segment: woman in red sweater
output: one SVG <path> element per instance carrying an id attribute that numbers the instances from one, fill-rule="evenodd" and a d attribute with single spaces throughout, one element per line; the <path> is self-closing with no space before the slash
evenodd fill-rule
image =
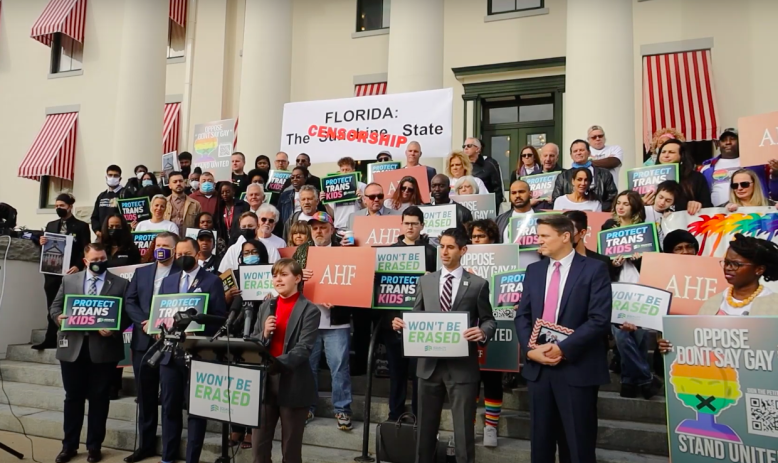
<path id="1" fill-rule="evenodd" d="M 272 268 L 273 285 L 279 296 L 261 303 L 253 336 L 260 339 L 278 361 L 281 370 L 268 376 L 261 416 L 260 428 L 252 437 L 254 463 L 271 463 L 272 442 L 277 422 L 281 419 L 283 462 L 302 463 L 301 453 L 305 423 L 309 408 L 319 399 L 309 361 L 312 348 L 319 334 L 320 310 L 297 291 L 302 278 L 302 268 L 294 259 L 285 258 L 277 261 Z"/>

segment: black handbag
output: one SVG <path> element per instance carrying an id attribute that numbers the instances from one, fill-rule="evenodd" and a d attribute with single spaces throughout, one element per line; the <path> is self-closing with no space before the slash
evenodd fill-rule
<path id="1" fill-rule="evenodd" d="M 403 413 L 396 422 L 390 421 L 386 421 L 376 425 L 376 463 L 414 463 L 416 459 L 416 452 L 418 429 L 416 416 L 411 413 Z"/>

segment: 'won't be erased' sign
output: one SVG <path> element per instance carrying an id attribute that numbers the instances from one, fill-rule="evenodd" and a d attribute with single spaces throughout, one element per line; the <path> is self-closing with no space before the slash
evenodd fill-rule
<path id="1" fill-rule="evenodd" d="M 403 320 L 405 324 L 403 331 L 404 353 L 406 357 L 465 357 L 469 355 L 468 341 L 464 338 L 463 333 L 469 326 L 469 312 L 432 313 L 416 312 L 403 313 Z"/>

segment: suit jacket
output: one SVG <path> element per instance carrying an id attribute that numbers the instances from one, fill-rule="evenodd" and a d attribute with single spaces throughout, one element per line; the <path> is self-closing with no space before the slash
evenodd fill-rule
<path id="1" fill-rule="evenodd" d="M 543 368 L 554 368 L 562 371 L 567 382 L 573 386 L 590 386 L 606 384 L 610 381 L 608 369 L 606 347 L 602 340 L 610 331 L 612 295 L 610 278 L 605 264 L 597 260 L 585 257 L 575 252 L 569 273 L 561 296 L 557 324 L 575 330 L 568 338 L 557 344 L 565 357 L 558 365 L 549 367 L 527 360 L 521 373 L 528 381 L 536 381 Z M 515 320 L 516 329 L 522 351 L 529 349 L 528 345 L 535 322 L 543 314 L 546 288 L 546 277 L 550 259 L 544 259 L 528 266 L 526 271 L 522 295 Z M 571 297 L 574 290 L 576 297 Z"/>
<path id="2" fill-rule="evenodd" d="M 298 299 L 289 317 L 284 338 L 283 354 L 276 358 L 282 367 L 277 401 L 279 406 L 284 407 L 296 408 L 309 407 L 317 402 L 318 396 L 309 359 L 314 344 L 318 338 L 321 313 L 317 306 L 300 294 Z M 254 330 L 253 337 L 258 338 L 265 346 L 269 346 L 271 339 L 264 339 L 264 325 L 276 300 L 268 300 L 261 304 Z"/>
<path id="3" fill-rule="evenodd" d="M 121 329 L 113 332 L 111 336 L 105 337 L 93 331 L 87 337 L 83 331 L 61 331 L 61 325 L 57 335 L 58 339 L 56 357 L 59 361 L 70 362 L 75 362 L 79 355 L 85 338 L 88 338 L 90 358 L 93 363 L 105 363 L 118 362 L 124 359 L 124 344 L 122 334 L 131 322 L 122 306 L 121 323 Z M 85 270 L 74 274 L 64 276 L 62 283 L 50 308 L 50 316 L 54 320 L 63 313 L 65 295 L 84 295 L 85 277 L 89 273 Z M 114 296 L 124 298 L 125 293 L 128 285 L 128 281 L 106 271 L 104 283 L 99 294 L 105 296 Z M 68 342 L 66 347 L 59 347 L 64 339 Z"/>
<path id="4" fill-rule="evenodd" d="M 357 216 L 370 216 L 368 209 L 360 209 L 350 214 L 348 220 L 348 230 L 353 230 L 354 218 Z M 390 216 L 401 215 L 402 212 L 382 206 L 379 212 L 379 215 L 384 216 L 388 215 Z"/>
<path id="5" fill-rule="evenodd" d="M 455 298 L 452 304 L 452 311 L 462 311 L 469 312 L 470 326 L 478 326 L 484 331 L 487 341 L 492 338 L 496 328 L 496 323 L 492 313 L 492 308 L 489 295 L 489 283 L 484 279 L 465 270 L 460 281 Z M 442 271 L 438 270 L 421 277 L 416 287 L 414 311 L 441 312 L 440 303 L 440 280 Z M 480 369 L 478 361 L 478 350 L 475 343 L 469 343 L 469 357 L 444 359 L 448 367 L 453 381 L 459 383 L 471 383 L 478 382 L 480 378 Z M 438 364 L 439 358 L 419 358 L 417 366 L 417 376 L 422 379 L 429 379 Z"/>
<path id="6" fill-rule="evenodd" d="M 158 263 L 153 263 L 136 269 L 133 278 L 129 284 L 125 298 L 125 306 L 126 312 L 133 324 L 133 331 L 131 343 L 131 349 L 138 351 L 146 351 L 154 342 L 150 336 L 143 331 L 142 326 L 143 322 L 149 320 L 154 288 L 154 284 Z M 170 276 L 181 271 L 178 268 L 173 265 L 169 274 Z"/>
<path id="7" fill-rule="evenodd" d="M 74 240 L 69 267 L 77 266 L 80 271 L 84 269 L 83 259 L 84 253 L 84 248 L 91 242 L 91 235 L 88 224 L 72 216 L 65 221 L 67 226 L 67 234 L 72 235 Z M 62 221 L 58 219 L 48 223 L 45 228 L 45 232 L 60 234 L 60 225 Z"/>
<path id="8" fill-rule="evenodd" d="M 199 202 L 191 197 L 187 196 L 183 208 L 183 219 L 180 231 L 180 235 L 182 236 L 187 228 L 199 228 L 195 226 L 195 220 L 201 211 L 201 206 Z M 170 220 L 172 213 L 171 195 L 167 199 L 167 204 L 164 215 L 164 220 Z"/>

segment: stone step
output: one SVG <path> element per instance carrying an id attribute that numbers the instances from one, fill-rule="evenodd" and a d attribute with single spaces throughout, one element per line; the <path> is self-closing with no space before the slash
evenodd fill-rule
<path id="1" fill-rule="evenodd" d="M 309 424 L 304 435 L 303 460 L 307 463 L 340 463 L 353 460 L 361 452 L 361 424 L 356 424 L 352 432 L 344 432 L 337 429 L 332 419 L 317 419 Z M 63 416 L 61 412 L 44 410 L 37 408 L 14 407 L 14 412 L 18 416 L 28 434 L 53 439 L 61 439 Z M 498 449 L 486 449 L 480 445 L 476 445 L 476 461 L 480 463 L 522 463 L 530 461 L 530 447 L 528 442 L 516 439 L 500 438 Z M 134 445 L 134 430 L 131 422 L 109 419 L 107 423 L 107 433 L 104 446 L 129 452 Z M 667 463 L 668 458 L 649 455 L 639 455 L 609 450 L 598 450 L 598 463 Z M 201 461 L 213 461 L 220 453 L 220 436 L 210 432 L 206 437 Z M 22 432 L 21 427 L 6 405 L 0 405 L 0 429 L 15 432 Z M 240 463 L 247 463 L 251 461 L 251 452 L 243 450 L 237 452 L 236 461 Z M 274 442 L 273 458 L 280 462 L 280 443 Z M 370 451 L 374 449 L 375 428 L 371 426 L 370 437 Z M 181 454 L 185 448 L 185 435 L 182 439 Z M 446 439 L 451 435 L 448 433 L 441 433 L 441 438 Z M 161 451 L 161 443 L 158 439 L 157 451 Z M 280 436 L 280 428 L 275 435 L 277 440 Z M 85 436 L 86 428 L 82 432 L 82 443 Z"/>
<path id="2" fill-rule="evenodd" d="M 15 361 L 57 365 L 60 363 L 56 358 L 56 349 L 47 349 L 39 351 L 40 350 L 31 349 L 31 344 L 18 344 L 16 345 L 9 345 L 7 348 L 6 359 Z"/>
<path id="3" fill-rule="evenodd" d="M 631 453 L 668 456 L 668 449 L 667 430 L 665 425 L 661 424 L 641 423 L 626 421 L 609 420 L 600 418 L 598 422 L 598 447 L 601 448 Z M 517 439 L 530 439 L 530 421 L 528 412 L 508 412 L 502 414 L 499 425 L 498 432 L 500 436 Z"/>

